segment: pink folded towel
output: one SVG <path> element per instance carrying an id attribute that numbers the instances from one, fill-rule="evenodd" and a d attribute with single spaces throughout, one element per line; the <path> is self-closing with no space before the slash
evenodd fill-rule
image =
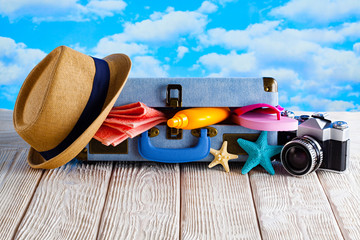
<path id="1" fill-rule="evenodd" d="M 136 128 L 140 126 L 141 125 L 151 122 L 155 120 L 162 119 L 165 117 L 164 114 L 157 110 L 152 108 L 150 108 L 144 105 L 145 106 L 141 107 L 143 109 L 144 113 L 140 113 L 137 115 L 129 115 L 121 113 L 112 113 L 112 110 L 104 123 L 111 124 L 121 124 L 132 128 Z M 127 110 L 125 111 L 129 112 L 131 111 Z"/>
<path id="2" fill-rule="evenodd" d="M 140 102 L 136 102 L 138 103 L 134 103 L 122 106 L 116 107 L 113 108 L 110 112 L 108 116 L 109 117 L 116 117 L 131 118 L 135 118 L 143 116 L 146 114 L 146 110 L 152 108 L 149 108 L 144 104 Z"/>
<path id="3" fill-rule="evenodd" d="M 120 137 L 118 136 L 123 136 L 123 135 L 127 136 L 127 135 L 113 128 L 103 125 L 102 125 L 97 132 L 94 137 L 97 140 L 101 142 L 105 145 L 108 146 L 114 142 Z"/>
<path id="4" fill-rule="evenodd" d="M 118 145 L 129 137 L 132 138 L 142 133 L 163 122 L 168 121 L 163 113 L 155 109 L 148 107 L 144 104 L 140 102 L 135 103 L 113 108 L 104 122 L 95 135 L 94 138 L 101 142 L 105 145 L 109 146 L 110 144 L 114 146 Z"/>

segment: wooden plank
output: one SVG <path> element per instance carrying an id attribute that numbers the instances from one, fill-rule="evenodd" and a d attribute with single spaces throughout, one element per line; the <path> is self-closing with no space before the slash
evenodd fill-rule
<path id="1" fill-rule="evenodd" d="M 339 239 L 352 235 L 359 236 L 352 230 L 359 227 L 351 227 L 346 217 L 353 215 L 347 215 L 351 206 L 345 206 L 346 210 L 333 213 L 334 205 L 332 198 L 326 199 L 331 195 L 328 189 L 340 189 L 345 186 L 346 181 L 351 182 L 349 179 L 344 181 L 336 173 L 326 173 L 319 171 L 319 177 L 323 176 L 324 180 L 323 183 L 324 190 L 315 172 L 307 176 L 298 178 L 289 176 L 279 164 L 275 164 L 276 176 L 270 176 L 260 166 L 250 172 L 250 179 L 262 234 L 264 239 Z M 355 116 L 360 117 L 359 113 L 331 113 L 328 118 L 334 120 L 344 120 L 349 123 L 351 132 L 357 132 Z M 358 192 L 359 183 L 353 183 L 355 187 L 350 192 Z M 359 202 L 359 194 L 353 199 L 346 199 L 351 202 Z M 359 141 L 357 135 L 351 134 L 351 140 Z M 342 207 L 341 201 L 336 201 L 338 209 Z M 335 182 L 338 183 L 336 188 L 329 186 Z M 324 179 L 329 176 L 334 179 Z M 343 220 L 338 220 L 341 214 Z M 324 182 L 328 180 L 327 185 Z"/>
<path id="2" fill-rule="evenodd" d="M 241 168 L 237 165 L 230 163 L 230 173 L 225 173 L 220 166 L 209 169 L 205 163 L 199 163 L 195 164 L 187 164 L 181 166 L 181 239 L 261 239 L 250 187 L 248 176 L 241 174 Z"/>
<path id="3" fill-rule="evenodd" d="M 179 166 L 175 164 L 145 163 L 130 163 L 122 162 L 116 164 L 113 173 L 109 189 L 107 200 L 102 217 L 101 225 L 99 230 L 98 239 L 178 239 L 179 237 L 180 188 L 179 179 Z"/>
<path id="4" fill-rule="evenodd" d="M 318 176 L 325 192 L 331 204 L 332 209 L 345 239 L 360 239 L 360 206 L 359 208 L 360 199 L 360 127 L 359 123 L 360 113 L 340 113 L 342 114 L 330 113 L 331 117 L 346 120 L 350 126 L 350 144 L 351 148 L 350 153 L 351 157 L 349 162 L 349 166 L 346 172 L 342 174 L 338 174 L 324 171 L 319 171 Z"/>
<path id="5" fill-rule="evenodd" d="M 3 131 L 8 131 L 10 130 L 15 131 L 13 125 L 13 111 L 10 110 L 0 109 L 0 121 L 1 123 L 0 128 L 0 132 Z"/>
<path id="6" fill-rule="evenodd" d="M 9 110 L 0 109 L 0 147 L 13 147 L 15 146 L 27 148 L 29 146 L 16 132 L 13 125 L 13 121 L 12 114 L 13 116 L 13 111 Z"/>
<path id="7" fill-rule="evenodd" d="M 342 235 L 331 209 L 330 205 L 315 173 L 302 177 L 297 177 L 289 176 L 279 164 L 273 164 L 276 174 L 272 176 L 259 167 L 254 168 L 249 174 L 259 221 L 263 239 L 342 239 Z"/>
<path id="8" fill-rule="evenodd" d="M 1 135 L 0 140 L 0 147 L 14 147 L 29 148 L 29 145 L 14 131 L 1 131 L 0 134 Z"/>
<path id="9" fill-rule="evenodd" d="M 360 165 L 360 155 L 355 155 L 351 157 L 351 168 L 346 173 L 342 174 L 330 173 L 332 172 L 319 171 L 318 174 L 320 181 L 331 204 L 332 209 L 345 239 L 360 239 Z"/>
<path id="10" fill-rule="evenodd" d="M 52 170 L 46 170 L 37 188 L 32 201 L 19 227 L 16 237 L 16 239 L 95 239 L 97 234 L 99 223 L 105 200 L 112 169 L 112 164 L 108 163 L 91 164 L 83 163 L 78 163 L 73 161 L 62 167 Z"/>
<path id="11" fill-rule="evenodd" d="M 42 175 L 42 170 L 31 169 L 26 162 L 28 151 L 23 149 L 13 148 L 0 148 L 0 216 L 0 239 L 11 239 L 16 233 L 16 231 L 23 217 L 32 198 L 37 185 Z"/>

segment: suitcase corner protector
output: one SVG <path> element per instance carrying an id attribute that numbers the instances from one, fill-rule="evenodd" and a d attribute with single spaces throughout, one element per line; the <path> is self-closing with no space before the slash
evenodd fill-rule
<path id="1" fill-rule="evenodd" d="M 274 78 L 270 77 L 263 77 L 263 81 L 264 89 L 265 92 L 274 92 L 274 93 L 278 92 L 278 86 L 277 82 Z"/>

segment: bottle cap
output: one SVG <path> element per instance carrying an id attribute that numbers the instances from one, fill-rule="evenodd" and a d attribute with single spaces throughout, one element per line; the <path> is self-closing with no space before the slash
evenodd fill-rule
<path id="1" fill-rule="evenodd" d="M 188 118 L 185 114 L 179 113 L 181 114 L 177 114 L 172 118 L 167 121 L 167 125 L 171 128 L 178 128 L 178 129 L 186 127 L 188 124 Z"/>
<path id="2" fill-rule="evenodd" d="M 167 121 L 167 125 L 171 128 L 175 128 L 178 127 L 181 123 L 180 124 L 179 120 L 181 121 L 178 117 L 174 117 L 172 118 Z"/>

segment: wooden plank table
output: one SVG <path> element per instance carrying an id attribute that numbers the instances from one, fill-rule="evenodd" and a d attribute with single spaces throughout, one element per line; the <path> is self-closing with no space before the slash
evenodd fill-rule
<path id="1" fill-rule="evenodd" d="M 242 163 L 230 163 L 231 173 L 225 173 L 220 166 L 209 170 L 206 163 L 178 164 L 143 163 L 136 162 L 96 163 L 86 163 L 73 161 L 65 166 L 52 170 L 32 170 L 27 164 L 26 159 L 29 147 L 15 132 L 12 125 L 12 111 L 0 110 L 0 239 L 360 239 L 360 113 L 331 113 L 330 118 L 334 120 L 344 120 L 349 123 L 351 130 L 351 152 L 350 167 L 346 173 L 340 174 L 320 171 L 301 178 L 288 176 L 279 163 L 274 165 L 276 173 L 273 177 L 268 174 L 259 166 L 246 175 L 241 174 Z"/>

